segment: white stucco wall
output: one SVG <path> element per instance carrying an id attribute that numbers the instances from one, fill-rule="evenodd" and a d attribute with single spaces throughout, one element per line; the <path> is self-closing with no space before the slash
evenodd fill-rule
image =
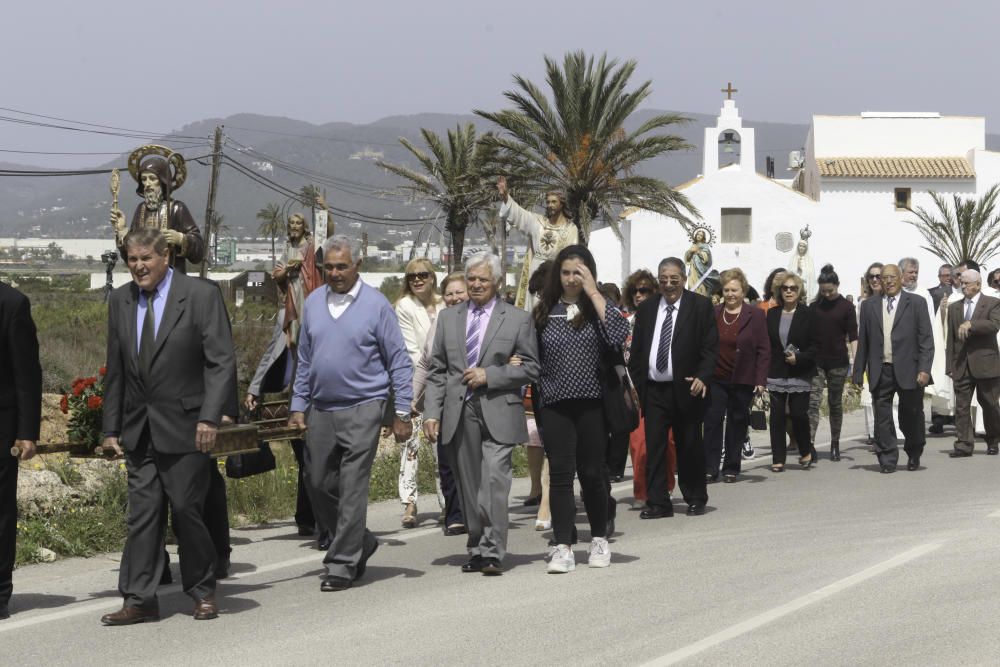
<path id="1" fill-rule="evenodd" d="M 961 156 L 971 149 L 985 149 L 985 118 L 967 116 L 905 117 L 901 114 L 896 116 L 874 117 L 862 115 L 852 116 L 836 116 L 814 115 L 812 127 L 814 157 L 904 157 Z"/>

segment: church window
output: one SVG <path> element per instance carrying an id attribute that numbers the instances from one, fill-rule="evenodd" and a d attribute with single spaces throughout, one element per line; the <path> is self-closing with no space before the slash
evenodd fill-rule
<path id="1" fill-rule="evenodd" d="M 721 243 L 751 243 L 751 208 L 721 208 Z"/>
<path id="2" fill-rule="evenodd" d="M 911 202 L 911 188 L 895 188 L 894 194 L 895 206 L 895 210 L 909 210 Z"/>

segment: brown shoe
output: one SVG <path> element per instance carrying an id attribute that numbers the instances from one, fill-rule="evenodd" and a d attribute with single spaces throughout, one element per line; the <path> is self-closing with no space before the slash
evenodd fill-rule
<path id="1" fill-rule="evenodd" d="M 124 606 L 119 611 L 107 614 L 101 617 L 101 623 L 106 626 L 121 626 L 153 621 L 159 621 L 159 616 L 158 609 L 149 610 L 134 606 Z"/>
<path id="2" fill-rule="evenodd" d="M 417 525 L 417 520 L 416 516 L 417 512 L 417 507 L 415 503 L 407 503 L 402 520 L 402 527 L 407 528 L 413 528 Z"/>
<path id="3" fill-rule="evenodd" d="M 200 600 L 196 601 L 193 616 L 194 620 L 208 620 L 218 618 L 218 610 L 214 594 L 206 597 Z"/>

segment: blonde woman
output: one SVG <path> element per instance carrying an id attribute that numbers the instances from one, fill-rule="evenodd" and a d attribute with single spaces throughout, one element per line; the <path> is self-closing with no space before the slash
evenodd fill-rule
<path id="1" fill-rule="evenodd" d="M 409 261 L 405 268 L 405 281 L 402 294 L 396 304 L 395 308 L 406 347 L 414 367 L 418 365 L 429 333 L 433 328 L 438 312 L 446 306 L 437 291 L 437 278 L 432 263 L 424 257 Z M 403 528 L 414 528 L 417 523 L 417 488 L 418 454 L 421 441 L 420 417 L 415 415 L 413 435 L 402 447 L 398 486 L 399 496 L 404 508 L 402 523 Z M 439 497 L 439 503 L 443 506 L 443 499 Z"/>

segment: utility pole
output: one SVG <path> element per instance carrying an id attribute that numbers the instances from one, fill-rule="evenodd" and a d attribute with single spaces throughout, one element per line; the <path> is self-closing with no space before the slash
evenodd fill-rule
<path id="1" fill-rule="evenodd" d="M 212 231 L 219 172 L 221 166 L 223 126 L 219 126 L 215 129 L 211 177 L 208 194 L 205 218 L 205 225 L 207 234 L 207 242 L 215 246 L 213 235 L 218 233 Z M 204 278 L 207 272 L 208 262 L 207 252 L 206 257 L 202 262 L 199 275 Z"/>

